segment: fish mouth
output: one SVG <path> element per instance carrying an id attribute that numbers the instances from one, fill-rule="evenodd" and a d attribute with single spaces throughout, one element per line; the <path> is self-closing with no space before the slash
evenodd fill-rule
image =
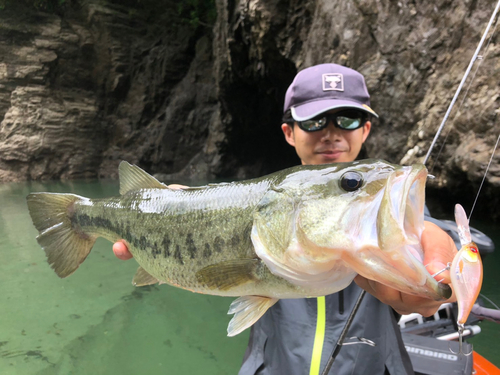
<path id="1" fill-rule="evenodd" d="M 407 181 L 410 185 L 409 189 L 404 189 L 404 192 L 402 200 L 406 203 L 402 207 L 403 213 L 403 224 L 402 228 L 403 232 L 406 236 L 407 244 L 411 246 L 418 245 L 418 249 L 420 249 L 421 236 L 424 228 L 425 187 L 427 176 L 427 169 L 422 165 L 418 165 L 411 169 L 410 175 Z M 423 256 L 419 251 L 420 261 L 423 261 Z"/>
<path id="2" fill-rule="evenodd" d="M 395 273 L 383 276 L 387 284 L 407 293 L 428 297 L 437 301 L 448 299 L 451 295 L 451 290 L 449 286 L 437 282 L 426 269 L 423 263 L 424 255 L 421 243 L 421 238 L 424 228 L 425 184 L 427 177 L 427 171 L 424 165 L 419 164 L 409 167 L 404 167 L 394 172 L 388 179 L 381 204 L 378 217 L 377 230 L 379 237 L 379 247 L 385 255 L 385 259 Z"/>
<path id="3" fill-rule="evenodd" d="M 404 246 L 419 260 L 423 262 L 423 252 L 420 245 L 421 237 L 424 227 L 425 185 L 427 177 L 427 170 L 424 165 L 417 164 L 410 167 L 405 167 L 396 171 L 389 177 L 382 201 L 378 217 L 378 233 L 379 243 L 382 249 L 400 248 Z"/>

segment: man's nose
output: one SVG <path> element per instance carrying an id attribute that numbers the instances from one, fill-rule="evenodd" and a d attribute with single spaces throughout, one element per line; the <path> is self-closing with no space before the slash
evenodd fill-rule
<path id="1" fill-rule="evenodd" d="M 332 140 L 341 138 L 342 133 L 340 129 L 334 125 L 332 121 L 329 121 L 328 126 L 327 126 L 322 130 L 323 134 L 322 136 L 322 140 Z"/>

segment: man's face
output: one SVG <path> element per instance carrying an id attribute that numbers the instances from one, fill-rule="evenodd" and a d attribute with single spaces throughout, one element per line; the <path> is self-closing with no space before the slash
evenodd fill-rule
<path id="1" fill-rule="evenodd" d="M 321 130 L 313 132 L 307 132 L 303 130 L 296 124 L 292 126 L 288 124 L 282 124 L 282 129 L 289 144 L 294 146 L 299 157 L 304 165 L 322 164 L 340 162 L 350 162 L 355 160 L 359 153 L 362 145 L 366 139 L 371 129 L 371 124 L 368 120 L 363 127 L 355 130 L 345 130 L 335 127 L 332 122 L 325 128 Z M 327 113 L 334 113 L 340 111 L 337 109 Z"/>

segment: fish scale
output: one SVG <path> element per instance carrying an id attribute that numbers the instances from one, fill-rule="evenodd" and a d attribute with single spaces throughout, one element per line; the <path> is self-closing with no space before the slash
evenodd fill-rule
<path id="1" fill-rule="evenodd" d="M 417 248 L 423 226 L 424 187 L 427 173 L 423 165 L 403 167 L 378 160 L 367 160 L 350 163 L 312 166 L 298 166 L 256 179 L 176 190 L 170 189 L 139 168 L 122 161 L 120 165 L 120 198 L 90 199 L 71 194 L 34 193 L 27 197 L 31 218 L 39 233 L 37 240 L 46 253 L 49 263 L 60 277 L 66 277 L 75 271 L 88 255 L 97 237 L 103 237 L 113 242 L 123 239 L 140 266 L 132 282 L 138 286 L 159 283 L 166 283 L 195 292 L 226 296 L 241 296 L 231 305 L 230 312 L 235 314 L 228 328 L 229 335 L 237 334 L 252 324 L 280 298 L 297 298 L 327 295 L 347 287 L 357 274 L 411 294 L 442 300 L 451 296 L 450 288 L 437 282 L 413 254 L 422 250 Z"/>
<path id="2" fill-rule="evenodd" d="M 114 242 L 120 239 L 126 239 L 130 251 L 142 267 L 159 279 L 171 283 L 184 286 L 188 289 L 200 292 L 206 292 L 206 286 L 199 283 L 195 276 L 196 271 L 208 265 L 238 258 L 256 258 L 250 236 L 253 211 L 267 189 L 269 182 L 258 181 L 213 186 L 201 191 L 195 188 L 183 190 L 146 189 L 131 192 L 120 198 L 85 200 L 74 202 L 75 216 L 73 222 L 79 226 L 83 232 L 102 237 Z"/>

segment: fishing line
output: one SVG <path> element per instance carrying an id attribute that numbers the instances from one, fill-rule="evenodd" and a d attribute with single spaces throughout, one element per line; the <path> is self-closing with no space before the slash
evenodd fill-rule
<path id="1" fill-rule="evenodd" d="M 469 83 L 469 85 L 464 95 L 456 113 L 452 121 L 452 125 L 456 120 L 457 119 L 461 109 L 467 96 L 471 86 L 474 80 L 481 63 L 479 63 Z M 434 159 L 431 167 L 429 171 L 429 173 L 433 173 L 434 168 L 446 144 L 448 137 L 450 133 L 454 126 L 450 126 L 441 145 L 441 146 L 437 155 Z M 424 163 L 425 165 L 425 160 Z"/>
<path id="2" fill-rule="evenodd" d="M 477 59 L 479 61 L 474 72 L 464 95 L 456 113 L 452 121 L 452 125 L 456 121 L 460 113 L 460 111 L 467 97 L 473 82 L 482 63 L 487 57 L 489 52 L 489 48 L 494 35 L 495 35 L 498 24 L 499 18 L 497 18 L 492 32 L 488 40 L 488 42 L 485 48 L 485 53 L 482 55 L 478 55 Z M 437 162 L 446 144 L 449 134 L 453 128 L 451 125 L 448 130 L 437 155 L 434 159 L 432 165 L 430 169 L 430 173 L 432 173 Z"/>
<path id="3" fill-rule="evenodd" d="M 483 60 L 487 57 L 492 39 L 498 25 L 498 19 L 495 20 L 497 14 L 500 8 L 500 0 L 499 0 L 487 26 L 466 71 L 458 88 L 450 104 L 446 113 L 423 162 L 424 166 L 426 164 L 435 145 L 439 136 L 442 131 L 460 92 L 462 89 L 475 61 L 480 60 L 479 64 L 477 65 L 464 95 L 453 120 L 453 124 L 458 117 L 458 116 L 474 80 Z M 499 134 L 489 162 L 483 177 L 468 218 L 469 221 L 478 199 L 483 185 L 490 167 L 500 140 L 500 136 Z M 452 128 L 453 127 L 450 127 L 447 132 L 437 156 L 434 160 L 429 172 L 432 173 L 445 145 Z M 494 21 L 495 21 L 495 25 L 486 46 L 484 56 L 479 56 L 480 51 L 488 33 Z"/>
<path id="4" fill-rule="evenodd" d="M 499 0 L 492 15 L 485 31 L 471 60 L 456 92 L 437 131 L 429 149 L 424 159 L 423 164 L 425 165 L 427 162 L 439 136 L 441 133 L 447 120 L 454 105 L 462 89 L 476 59 L 490 29 L 500 8 L 500 0 Z"/>
<path id="5" fill-rule="evenodd" d="M 490 299 L 484 295 L 485 294 L 480 293 L 480 296 L 485 299 L 498 310 L 500 310 L 500 307 L 499 307 Z"/>
<path id="6" fill-rule="evenodd" d="M 479 196 L 481 190 L 486 178 L 488 172 L 495 154 L 495 152 L 498 146 L 500 139 L 500 133 L 499 135 L 494 148 L 490 159 L 485 172 L 476 196 L 473 205 L 469 214 L 469 216 L 468 220 L 470 221 L 470 218 L 474 209 Z"/>

